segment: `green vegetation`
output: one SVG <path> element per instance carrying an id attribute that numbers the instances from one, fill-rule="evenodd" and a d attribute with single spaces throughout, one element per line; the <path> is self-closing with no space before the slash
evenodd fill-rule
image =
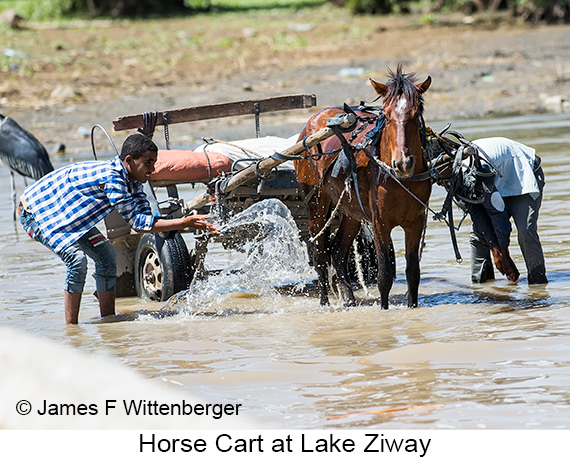
<path id="1" fill-rule="evenodd" d="M 519 17 L 526 21 L 537 22 L 543 21 L 552 23 L 557 22 L 570 22 L 570 1 L 566 0 L 330 0 L 335 4 L 349 8 L 355 14 L 376 14 L 407 13 L 413 11 L 420 11 L 428 14 L 443 11 L 459 11 L 470 15 L 478 12 L 503 10 L 512 11 L 514 17 Z"/>
<path id="2" fill-rule="evenodd" d="M 120 1 L 112 0 L 0 0 L 0 12 L 7 9 L 13 9 L 24 18 L 37 21 L 76 17 L 129 17 L 166 16 L 208 13 L 241 12 L 256 10 L 289 9 L 296 10 L 319 7 L 327 3 L 337 7 L 343 7 L 355 14 L 405 14 L 411 12 L 419 12 L 425 14 L 428 22 L 431 13 L 457 11 L 468 14 L 486 11 L 509 10 L 513 15 L 532 22 L 570 22 L 570 1 L 566 0 L 124 0 Z"/>
<path id="3" fill-rule="evenodd" d="M 207 12 L 218 12 L 278 9 L 299 9 L 318 6 L 324 4 L 327 0 L 187 0 L 124 0 L 120 1 L 112 0 L 0 0 L 0 12 L 7 9 L 14 9 L 20 16 L 33 20 L 45 20 L 69 17 L 93 17 L 104 16 L 118 17 L 147 16 L 151 15 L 168 16 L 176 14 L 191 14 Z"/>

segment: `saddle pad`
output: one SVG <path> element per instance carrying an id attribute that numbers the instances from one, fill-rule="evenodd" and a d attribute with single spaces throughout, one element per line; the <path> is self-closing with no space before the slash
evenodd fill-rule
<path id="1" fill-rule="evenodd" d="M 207 181 L 217 176 L 222 173 L 231 171 L 232 162 L 230 158 L 223 154 L 208 151 L 200 152 L 189 150 L 159 150 L 155 170 L 151 175 L 150 179 L 157 181 L 161 180 L 184 181 Z"/>

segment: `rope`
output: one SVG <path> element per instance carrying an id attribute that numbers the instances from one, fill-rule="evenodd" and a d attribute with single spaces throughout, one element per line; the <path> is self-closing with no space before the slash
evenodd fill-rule
<path id="1" fill-rule="evenodd" d="M 254 105 L 255 122 L 256 138 L 260 138 L 260 115 L 261 111 L 259 102 L 255 102 Z"/>
<path id="2" fill-rule="evenodd" d="M 433 210 L 418 197 L 405 186 L 398 177 L 394 175 L 393 169 L 387 165 L 383 162 L 379 161 L 375 156 L 372 156 L 375 161 L 378 165 L 387 175 L 395 180 L 402 188 L 425 208 L 426 215 L 420 245 L 419 260 L 421 261 L 425 244 L 425 237 L 427 229 L 427 214 L 430 210 L 434 215 L 438 214 Z M 447 220 L 444 219 L 444 222 L 449 225 Z"/>
<path id="3" fill-rule="evenodd" d="M 202 137 L 202 140 L 208 144 L 212 144 L 217 143 L 227 145 L 235 148 L 259 158 L 264 158 L 266 157 L 252 150 L 237 145 L 233 143 L 209 137 Z"/>
<path id="4" fill-rule="evenodd" d="M 332 222 L 336 216 L 340 208 L 340 205 L 344 196 L 349 190 L 349 181 L 345 181 L 345 186 L 334 209 L 329 218 L 319 233 L 309 239 L 311 243 L 315 242 L 330 226 Z"/>
<path id="5" fill-rule="evenodd" d="M 208 172 L 209 182 L 212 178 L 212 169 L 210 161 L 209 156 L 206 150 L 203 150 L 203 154 L 205 155 L 207 162 L 208 168 Z"/>
<path id="6" fill-rule="evenodd" d="M 393 169 L 383 162 L 381 161 L 375 156 L 367 151 L 366 151 L 368 156 L 374 160 L 375 162 L 384 173 L 396 181 L 397 184 L 399 185 L 410 195 L 424 207 L 427 211 L 431 211 L 434 215 L 438 213 L 434 211 L 405 186 L 395 173 Z"/>
<path id="7" fill-rule="evenodd" d="M 96 124 L 92 127 L 90 137 L 91 135 L 91 142 L 92 152 L 95 160 L 98 160 L 97 157 L 95 145 L 94 140 L 94 133 L 97 128 L 101 129 L 107 138 L 114 150 L 114 151 L 118 157 L 120 154 L 110 136 L 103 126 L 100 125 L 100 124 Z"/>
<path id="8" fill-rule="evenodd" d="M 143 115 L 143 127 L 137 129 L 137 133 L 138 132 L 146 136 L 150 139 L 152 139 L 155 129 L 157 121 L 158 113 L 156 112 L 144 112 Z"/>
<path id="9" fill-rule="evenodd" d="M 427 215 L 428 211 L 426 209 L 425 216 L 425 221 L 423 229 L 420 244 L 419 259 L 420 263 L 423 255 L 423 251 L 425 246 L 425 238 L 427 230 L 427 222 L 428 220 Z"/>

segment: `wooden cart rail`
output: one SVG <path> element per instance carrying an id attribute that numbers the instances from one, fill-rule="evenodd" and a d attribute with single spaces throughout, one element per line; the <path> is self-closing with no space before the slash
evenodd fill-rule
<path id="1" fill-rule="evenodd" d="M 194 237 L 196 244 L 192 258 L 179 231 L 171 232 L 165 237 L 133 232 L 130 227 L 118 213 L 113 212 L 105 220 L 108 237 L 117 251 L 118 264 L 117 275 L 117 296 L 131 296 L 136 295 L 149 299 L 165 300 L 173 294 L 187 287 L 194 273 L 204 268 L 203 261 L 207 248 L 208 237 Z M 259 137 L 259 118 L 261 113 L 294 109 L 310 108 L 316 106 L 316 96 L 312 94 L 300 94 L 199 106 L 165 111 L 155 111 L 119 117 L 113 121 L 115 131 L 150 127 L 148 123 L 149 117 L 159 125 L 163 125 L 166 136 L 168 126 L 172 124 L 251 114 L 255 115 L 256 131 Z M 165 185 L 170 200 L 176 200 L 175 207 L 168 215 L 183 214 L 202 207 L 210 201 L 208 192 L 196 198 L 187 206 L 178 195 L 176 185 L 199 182 L 157 181 L 148 184 L 153 187 Z M 231 181 L 223 188 L 227 192 L 232 192 L 236 204 L 251 198 L 256 188 L 244 185 L 257 178 L 253 166 L 227 178 Z M 272 190 L 269 184 L 263 193 L 263 197 L 276 197 L 293 203 L 292 207 L 297 221 L 304 225 L 304 209 L 295 201 L 296 187 Z M 333 134 L 332 130 L 328 128 L 282 152 L 284 156 L 302 153 L 305 149 Z M 258 164 L 258 172 L 265 174 L 284 161 L 269 157 Z M 153 201 L 161 215 L 163 209 L 159 207 L 159 203 L 154 197 Z"/>
<path id="2" fill-rule="evenodd" d="M 168 125 L 173 124 L 203 120 L 250 114 L 260 115 L 260 113 L 296 109 L 308 108 L 316 106 L 316 96 L 313 94 L 298 94 L 258 99 L 197 106 L 158 112 L 162 114 L 157 117 L 157 125 L 164 125 L 164 115 L 166 115 Z M 136 114 L 118 117 L 113 122 L 115 131 L 120 131 L 144 127 L 144 114 Z"/>

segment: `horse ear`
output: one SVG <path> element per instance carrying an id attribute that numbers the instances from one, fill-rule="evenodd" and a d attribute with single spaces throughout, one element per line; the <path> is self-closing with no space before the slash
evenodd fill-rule
<path id="1" fill-rule="evenodd" d="M 377 94 L 381 96 L 385 96 L 388 91 L 388 87 L 385 85 L 376 81 L 371 78 L 369 78 L 370 82 L 372 86 L 375 90 Z"/>
<path id="2" fill-rule="evenodd" d="M 431 84 L 432 80 L 430 76 L 428 76 L 426 80 L 422 83 L 417 85 L 417 87 L 420 93 L 422 94 L 426 92 L 429 88 Z"/>

